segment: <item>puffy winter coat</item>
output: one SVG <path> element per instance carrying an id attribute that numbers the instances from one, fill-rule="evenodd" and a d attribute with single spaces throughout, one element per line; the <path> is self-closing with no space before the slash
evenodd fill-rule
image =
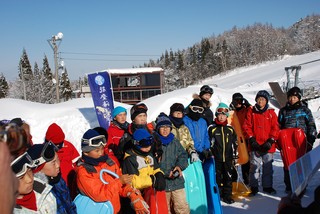
<path id="1" fill-rule="evenodd" d="M 118 213 L 120 209 L 120 197 L 127 197 L 127 195 L 132 188 L 127 185 L 122 185 L 119 179 L 109 174 L 105 173 L 103 175 L 104 180 L 109 184 L 104 184 L 100 179 L 100 172 L 103 168 L 111 171 L 119 175 L 122 175 L 120 168 L 109 158 L 107 162 L 102 162 L 97 166 L 91 165 L 84 162 L 80 162 L 77 171 L 77 184 L 80 192 L 86 195 L 96 202 L 101 202 L 110 201 L 112 204 L 114 209 L 114 213 Z"/>
<path id="2" fill-rule="evenodd" d="M 117 153 L 119 142 L 121 138 L 124 134 L 126 130 L 118 126 L 116 123 L 112 122 L 111 122 L 109 127 L 107 131 L 108 133 L 107 145 L 105 149 L 111 149 L 116 155 Z M 105 152 L 106 155 L 109 152 Z"/>
<path id="3" fill-rule="evenodd" d="M 237 136 L 235 131 L 231 126 L 227 125 L 218 125 L 214 123 L 208 127 L 209 136 L 211 140 L 211 146 L 215 160 L 221 162 L 233 161 L 233 157 L 236 153 L 237 149 Z"/>
<path id="4" fill-rule="evenodd" d="M 64 140 L 63 147 L 60 149 L 59 149 L 57 153 L 60 160 L 60 168 L 62 177 L 69 187 L 69 185 L 68 176 L 71 171 L 75 170 L 76 163 L 80 156 L 79 152 L 76 149 L 73 144 L 68 141 Z"/>
<path id="5" fill-rule="evenodd" d="M 124 162 L 123 160 L 122 172 L 125 174 L 134 174 L 132 181 L 132 186 L 140 190 L 147 188 L 152 186 L 152 180 L 150 176 L 150 175 L 154 175 L 158 172 L 161 172 L 159 165 L 156 160 L 156 159 L 151 156 L 150 154 L 142 155 L 136 153 L 132 150 L 129 150 L 125 155 Z"/>
<path id="6" fill-rule="evenodd" d="M 300 102 L 298 103 L 297 103 L 293 106 L 288 103 L 287 103 L 285 107 L 281 108 L 279 112 L 278 119 L 280 126 L 281 129 L 290 128 L 299 128 L 303 129 L 307 136 L 312 136 L 310 135 L 316 136 L 317 131 L 314 119 L 312 113 L 305 103 L 301 102 Z"/>
<path id="7" fill-rule="evenodd" d="M 163 171 L 166 178 L 166 187 L 165 191 L 172 191 L 184 188 L 184 181 L 185 183 L 183 176 L 173 179 L 169 178 L 170 172 L 175 168 L 173 167 L 179 166 L 182 171 L 187 168 L 188 164 L 188 155 L 187 153 L 180 143 L 176 138 L 172 138 L 174 139 L 167 145 L 162 145 L 163 155 L 162 153 L 162 158 L 160 163 L 160 167 L 162 171 Z"/>
<path id="8" fill-rule="evenodd" d="M 188 128 L 194 142 L 194 146 L 197 152 L 201 153 L 203 150 L 207 150 L 211 147 L 210 146 L 209 138 L 207 130 L 207 125 L 206 121 L 202 118 L 201 118 L 197 121 L 193 121 L 192 119 L 187 116 L 185 116 L 184 115 L 183 120 L 185 124 Z"/>
<path id="9" fill-rule="evenodd" d="M 247 140 L 251 137 L 255 137 L 256 140 L 259 145 L 261 145 L 265 143 L 267 139 L 272 138 L 277 141 L 279 133 L 279 128 L 278 119 L 274 109 L 269 108 L 265 111 L 262 113 L 258 111 L 257 111 L 255 107 L 250 107 L 248 110 L 246 118 L 242 128 L 243 128 L 244 134 Z M 271 148 L 268 152 L 271 153 L 275 152 L 275 144 L 273 144 Z M 249 151 L 251 151 L 251 146 L 249 143 Z"/>
<path id="10" fill-rule="evenodd" d="M 51 193 L 51 188 L 53 187 L 46 183 L 35 177 L 34 176 L 34 180 L 33 191 L 35 192 L 36 200 L 37 211 L 31 210 L 16 204 L 13 213 L 34 214 L 43 213 L 57 213 L 57 205 L 55 196 Z"/>
<path id="11" fill-rule="evenodd" d="M 195 149 L 194 146 L 194 142 L 192 138 L 191 134 L 187 126 L 183 124 L 178 128 L 173 125 L 172 126 L 172 131 L 171 131 L 180 142 L 181 144 L 188 153 L 188 154 Z"/>

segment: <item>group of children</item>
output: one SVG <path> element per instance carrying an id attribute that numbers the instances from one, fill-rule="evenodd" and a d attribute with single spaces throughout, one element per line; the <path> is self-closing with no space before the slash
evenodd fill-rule
<path id="1" fill-rule="evenodd" d="M 240 93 L 233 94 L 231 105 L 220 102 L 213 115 L 210 99 L 214 90 L 206 84 L 200 88 L 200 94 L 195 94 L 190 104 L 186 107 L 179 103 L 174 103 L 170 108 L 170 114 L 160 113 L 154 122 L 147 123 L 147 107 L 143 102 L 132 106 L 130 113 L 132 124 L 127 122 L 127 110 L 119 105 L 112 112 L 112 120 L 107 131 L 100 126 L 86 131 L 81 140 L 81 156 L 72 144 L 65 139 L 65 135 L 60 126 L 54 123 L 49 126 L 46 133 L 44 144 L 33 144 L 31 135 L 14 121 L 2 127 L 6 137 L 0 140 L 6 140 L 14 159 L 11 165 L 19 182 L 18 195 L 13 213 L 35 213 L 39 212 L 54 213 L 76 213 L 77 209 L 73 201 L 74 197 L 78 194 L 86 195 L 96 202 L 111 201 L 115 213 L 189 213 L 190 209 L 187 202 L 182 171 L 188 167 L 188 157 L 191 162 L 200 161 L 204 162 L 208 159 L 214 157 L 216 168 L 216 180 L 219 187 L 221 199 L 228 204 L 234 203 L 232 196 L 232 176 L 234 169 L 233 162 L 238 158 L 237 149 L 237 135 L 233 127 L 229 125 L 227 119 L 231 109 L 235 111 L 237 115 L 247 142 L 250 160 L 248 164 L 242 165 L 242 173 L 245 183 L 251 187 L 251 197 L 259 192 L 259 176 L 262 168 L 262 182 L 263 191 L 270 194 L 277 193 L 273 186 L 273 172 L 272 163 L 278 137 L 279 129 L 297 127 L 303 128 L 307 136 L 310 151 L 316 137 L 316 128 L 311 112 L 301 100 L 301 91 L 296 86 L 288 91 L 288 105 L 280 110 L 279 117 L 269 105 L 270 96 L 268 92 L 263 90 L 258 92 L 255 99 L 256 103 L 252 107 Z M 291 191 L 288 180 L 288 176 L 285 171 L 285 178 L 286 190 Z M 105 182 L 101 182 L 100 173 L 103 168 L 111 173 L 103 173 L 102 177 Z"/>

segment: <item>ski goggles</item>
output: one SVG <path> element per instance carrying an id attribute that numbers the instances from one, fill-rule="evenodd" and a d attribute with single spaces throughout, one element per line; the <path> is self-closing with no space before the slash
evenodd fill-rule
<path id="1" fill-rule="evenodd" d="M 139 147 L 140 148 L 147 147 L 151 145 L 152 145 L 153 141 L 153 137 L 151 136 L 146 138 L 145 138 L 138 141 L 139 140 L 133 140 L 133 144 Z"/>
<path id="2" fill-rule="evenodd" d="M 34 162 L 30 156 L 26 151 L 25 153 L 20 156 L 13 161 L 11 163 L 11 167 L 13 171 L 16 175 L 16 177 L 20 177 L 24 175 L 27 172 L 28 168 L 34 168 Z"/>
<path id="3" fill-rule="evenodd" d="M 229 109 L 225 108 L 219 108 L 215 111 L 219 114 L 222 114 L 227 115 L 229 113 Z"/>
<path id="4" fill-rule="evenodd" d="M 206 86 L 202 88 L 201 87 L 201 92 L 206 93 L 214 94 L 213 93 L 213 89 L 211 87 L 207 86 Z"/>
<path id="5" fill-rule="evenodd" d="M 37 167 L 47 162 L 49 162 L 53 160 L 55 156 L 55 154 L 58 150 L 57 146 L 50 141 L 44 143 L 44 146 L 41 152 L 40 157 L 34 160 L 34 166 Z"/>
<path id="6" fill-rule="evenodd" d="M 203 107 L 195 106 L 190 106 L 190 108 L 193 112 L 197 113 L 195 112 L 202 113 L 203 113 L 204 109 Z"/>
<path id="7" fill-rule="evenodd" d="M 104 135 L 100 135 L 89 139 L 82 139 L 82 146 L 86 146 L 99 147 L 102 145 L 105 146 L 106 144 L 106 139 Z"/>

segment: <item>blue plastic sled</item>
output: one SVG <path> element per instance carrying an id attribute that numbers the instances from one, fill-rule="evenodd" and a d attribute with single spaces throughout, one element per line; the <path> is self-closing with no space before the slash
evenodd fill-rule
<path id="1" fill-rule="evenodd" d="M 202 167 L 202 163 L 200 161 L 194 162 L 190 164 L 190 161 L 188 159 L 189 165 L 183 172 L 183 174 L 185 181 L 185 189 L 186 193 L 187 201 L 190 207 L 190 213 L 194 214 L 203 213 L 208 213 L 207 200 L 206 189 L 205 180 Z"/>
<path id="2" fill-rule="evenodd" d="M 76 205 L 78 214 L 86 214 L 90 213 L 101 214 L 113 214 L 114 212 L 113 206 L 110 201 L 102 202 L 96 202 L 94 201 L 90 198 L 84 195 L 80 194 L 78 194 L 74 200 L 74 202 Z M 107 183 L 103 178 L 103 173 L 107 173 L 112 175 L 117 178 L 119 178 L 119 176 L 113 172 L 109 170 L 103 168 L 100 172 L 100 180 L 106 185 L 108 185 L 108 181 Z"/>
<path id="3" fill-rule="evenodd" d="M 213 214 L 223 214 L 220 199 L 219 190 L 218 186 L 216 182 L 215 167 L 215 163 L 213 158 L 211 158 L 206 160 L 203 164 L 203 170 L 205 178 L 207 194 L 208 209 L 208 213 Z"/>

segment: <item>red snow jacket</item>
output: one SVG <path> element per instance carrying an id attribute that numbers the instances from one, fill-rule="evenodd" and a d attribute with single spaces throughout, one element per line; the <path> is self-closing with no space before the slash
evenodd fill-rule
<path id="1" fill-rule="evenodd" d="M 278 119 L 274 109 L 269 108 L 264 112 L 262 113 L 257 111 L 254 106 L 249 108 L 247 113 L 246 118 L 242 127 L 246 138 L 247 139 L 254 136 L 258 144 L 263 145 L 266 141 L 267 139 L 272 138 L 277 141 L 279 133 L 279 128 Z M 274 143 L 271 148 L 268 152 L 270 153 L 274 153 L 275 151 L 275 143 Z M 249 145 L 249 151 L 251 151 L 251 145 Z"/>

